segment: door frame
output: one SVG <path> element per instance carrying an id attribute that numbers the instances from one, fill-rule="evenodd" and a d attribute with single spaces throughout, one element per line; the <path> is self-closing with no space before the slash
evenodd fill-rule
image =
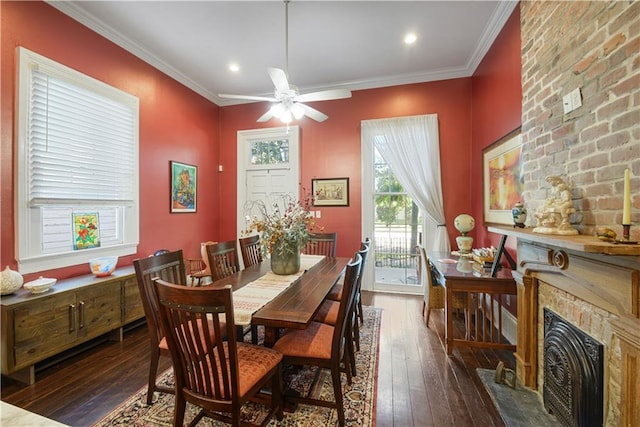
<path id="1" fill-rule="evenodd" d="M 362 289 L 370 291 L 395 292 L 400 291 L 401 293 L 414 294 L 424 292 L 424 280 L 421 280 L 420 286 L 413 287 L 413 292 L 402 292 L 407 289 L 401 289 L 395 285 L 390 285 L 376 284 L 375 267 L 375 191 L 373 168 L 374 160 L 374 147 L 372 141 L 366 141 L 361 137 L 361 149 L 362 181 L 361 202 L 362 210 L 361 214 L 362 222 L 362 235 L 371 237 L 372 242 L 371 247 L 364 270 L 364 277 L 370 279 L 362 281 Z M 425 237 L 425 226 L 426 218 L 423 214 L 423 223 L 421 231 Z"/>
<path id="2" fill-rule="evenodd" d="M 237 236 L 241 236 L 244 229 L 246 229 L 246 223 L 243 210 L 246 199 L 246 172 L 248 169 L 248 145 L 251 141 L 269 139 L 283 139 L 287 138 L 289 141 L 289 166 L 295 179 L 296 185 L 296 192 L 293 196 L 298 197 L 300 175 L 299 126 L 288 126 L 284 127 L 267 128 L 237 131 L 237 205 L 236 209 L 237 215 Z M 262 169 L 272 169 L 267 166 Z M 278 169 L 283 169 L 281 165 Z"/>

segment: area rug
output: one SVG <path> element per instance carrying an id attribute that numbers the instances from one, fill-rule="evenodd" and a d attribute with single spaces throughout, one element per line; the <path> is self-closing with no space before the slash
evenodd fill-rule
<path id="1" fill-rule="evenodd" d="M 364 324 L 360 330 L 360 350 L 356 355 L 357 374 L 353 379 L 351 386 L 347 384 L 346 376 L 342 374 L 346 422 L 346 426 L 375 426 L 375 413 L 380 326 L 382 314 L 382 309 L 371 307 L 363 307 Z M 100 420 L 93 426 L 100 427 L 123 426 L 171 426 L 173 421 L 174 395 L 155 392 L 152 405 L 146 405 L 146 386 L 137 392 Z M 310 392 L 313 397 L 331 401 L 334 399 L 330 371 L 320 370 L 316 387 L 310 390 L 317 368 L 304 368 L 296 370 L 286 369 L 284 383 L 289 384 L 291 388 L 304 395 Z M 300 404 L 294 412 L 286 412 L 283 421 L 273 419 L 268 426 L 303 426 L 307 427 L 334 426 L 338 424 L 337 410 L 333 409 Z M 267 408 L 260 405 L 249 403 L 243 409 L 243 419 L 262 420 Z M 158 382 L 173 387 L 173 370 L 169 369 L 159 376 Z M 188 403 L 184 421 L 187 425 L 198 412 L 198 408 Z M 196 425 L 215 427 L 226 425 L 215 420 L 204 418 Z"/>
<path id="2" fill-rule="evenodd" d="M 504 384 L 494 382 L 495 370 L 479 368 L 477 368 L 478 374 L 494 403 L 507 427 L 550 427 L 561 426 L 554 416 L 546 412 L 536 392 L 527 388 L 523 387 L 520 383 L 516 383 L 516 387 L 512 388 Z"/>

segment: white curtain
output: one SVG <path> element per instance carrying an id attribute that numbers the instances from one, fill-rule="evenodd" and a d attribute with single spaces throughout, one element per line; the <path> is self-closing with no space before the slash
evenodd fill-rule
<path id="1" fill-rule="evenodd" d="M 412 198 L 425 217 L 425 245 L 427 250 L 450 252 L 450 246 L 444 214 L 441 179 L 438 124 L 436 114 L 371 120 L 362 121 L 362 133 L 365 142 L 375 145 L 379 152 L 390 166 L 400 183 Z"/>

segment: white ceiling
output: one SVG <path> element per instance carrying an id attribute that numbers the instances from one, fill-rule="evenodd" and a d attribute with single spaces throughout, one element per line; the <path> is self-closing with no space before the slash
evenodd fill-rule
<path id="1" fill-rule="evenodd" d="M 517 4 L 512 1 L 315 1 L 292 0 L 289 6 L 289 81 L 299 87 L 300 93 L 337 88 L 356 90 L 471 76 Z M 267 96 L 273 96 L 273 85 L 267 73 L 267 67 L 285 68 L 285 7 L 283 1 L 49 1 L 51 5 L 109 39 L 220 106 L 243 102 L 217 97 L 219 93 Z M 402 42 L 407 31 L 416 31 L 418 39 L 414 45 L 408 46 Z M 240 71 L 236 75 L 227 69 L 232 61 L 240 65 Z"/>

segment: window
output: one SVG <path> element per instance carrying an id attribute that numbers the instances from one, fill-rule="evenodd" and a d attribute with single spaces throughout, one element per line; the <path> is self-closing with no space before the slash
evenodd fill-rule
<path id="1" fill-rule="evenodd" d="M 18 108 L 17 120 L 18 154 L 17 240 L 18 266 L 21 274 L 85 263 L 91 258 L 103 255 L 126 255 L 136 253 L 139 236 L 138 169 L 138 102 L 137 98 L 23 48 L 19 48 Z"/>
<path id="2" fill-rule="evenodd" d="M 250 140 L 250 153 L 251 157 L 250 162 L 250 166 L 261 166 L 268 165 L 273 166 L 280 165 L 284 165 L 288 166 L 289 160 L 289 139 L 274 139 L 270 140 Z"/>

